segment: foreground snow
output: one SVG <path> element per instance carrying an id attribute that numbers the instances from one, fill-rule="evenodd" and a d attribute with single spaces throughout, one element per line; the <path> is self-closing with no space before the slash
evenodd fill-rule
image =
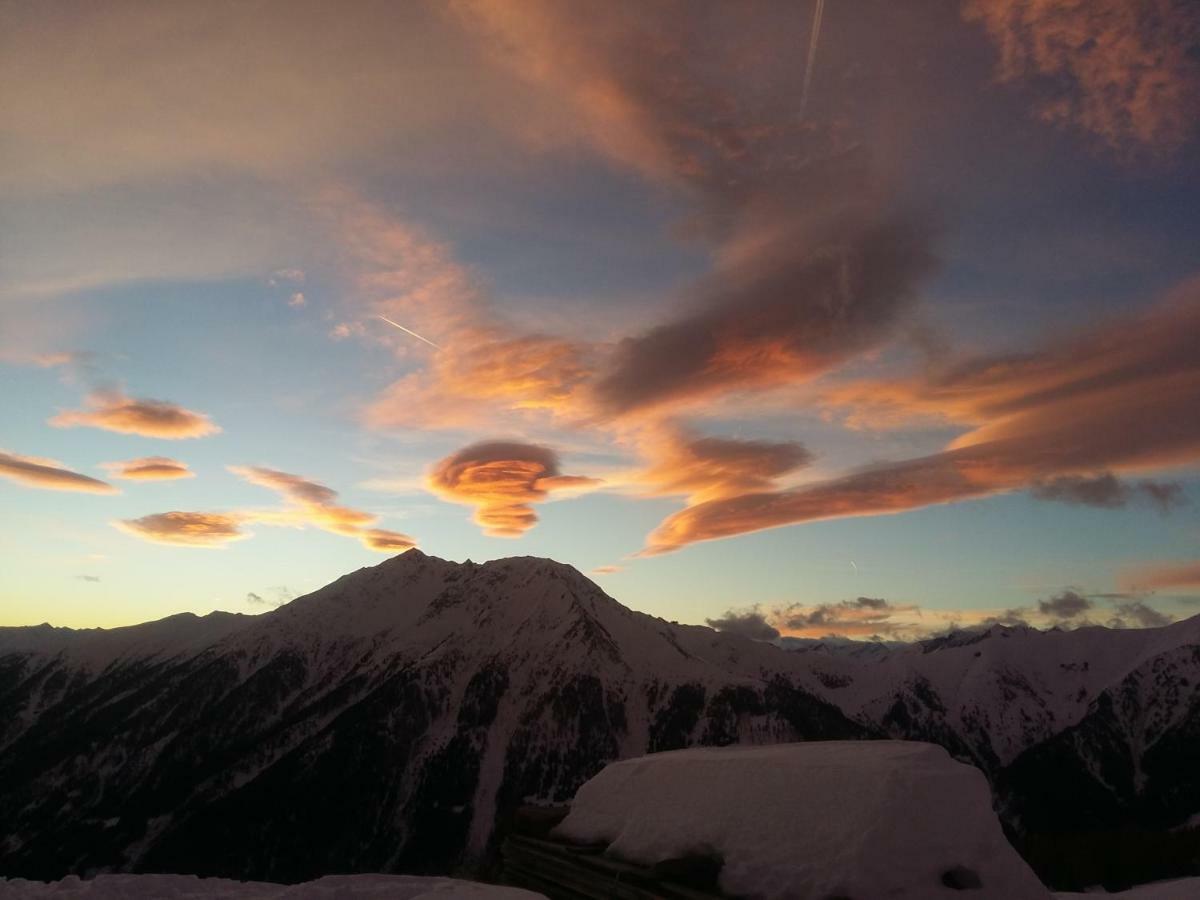
<path id="1" fill-rule="evenodd" d="M 327 876 L 319 880 L 292 886 L 177 875 L 101 875 L 87 882 L 73 876 L 51 883 L 0 879 L 0 898 L 15 900 L 30 898 L 86 898 L 90 900 L 121 900 L 150 897 L 166 900 L 263 900 L 279 898 L 290 900 L 356 900 L 360 898 L 387 898 L 391 900 L 545 900 L 543 895 L 515 888 L 499 887 L 452 879 L 408 876 L 371 875 Z M 1055 893 L 1055 900 L 1116 896 L 1124 900 L 1194 900 L 1200 896 L 1200 877 L 1142 886 L 1112 895 L 1088 893 Z"/>
<path id="2" fill-rule="evenodd" d="M 720 874 L 720 888 L 730 895 L 759 898 L 883 897 L 916 900 L 961 897 L 965 886 L 974 900 L 1049 900 L 1051 894 L 1006 841 L 992 807 L 988 784 L 979 769 L 952 760 L 945 750 L 932 744 L 895 741 L 803 743 L 753 748 L 688 749 L 613 763 L 581 787 L 556 836 L 580 843 L 609 843 L 608 854 L 647 865 L 700 853 L 719 855 L 725 862 Z"/>
<path id="3" fill-rule="evenodd" d="M 209 900 L 353 900 L 368 898 L 392 900 L 545 900 L 543 895 L 516 888 L 501 887 L 447 878 L 371 874 L 329 876 L 295 886 L 180 875 L 144 875 L 114 874 L 83 881 L 74 876 L 52 883 L 0 879 L 0 898 L 7 900 L 42 898 L 93 900 L 121 900 L 152 897 L 164 900 L 189 900 L 194 897 Z"/>
<path id="4" fill-rule="evenodd" d="M 1075 898 L 1092 898 L 1114 896 L 1124 900 L 1195 900 L 1200 897 L 1200 878 L 1188 878 L 1144 885 L 1114 894 L 1096 893 L 1080 893 L 1064 892 L 1054 894 L 1055 900 L 1075 900 Z"/>

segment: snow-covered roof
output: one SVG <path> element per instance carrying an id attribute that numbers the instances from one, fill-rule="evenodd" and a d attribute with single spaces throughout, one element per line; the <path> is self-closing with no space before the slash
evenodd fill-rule
<path id="1" fill-rule="evenodd" d="M 824 900 L 835 897 L 929 900 L 962 896 L 963 887 L 974 900 L 1048 900 L 1050 893 L 1007 842 L 991 806 L 991 794 L 981 771 L 955 761 L 940 747 L 915 741 L 797 743 L 764 747 L 703 748 L 656 754 L 611 764 L 579 789 L 567 819 L 555 830 L 556 837 L 580 843 L 608 843 L 607 854 L 646 865 L 700 854 L 721 857 L 720 887 L 738 897 Z"/>

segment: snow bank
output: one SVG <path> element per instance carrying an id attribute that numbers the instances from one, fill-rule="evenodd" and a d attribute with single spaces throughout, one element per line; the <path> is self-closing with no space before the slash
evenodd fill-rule
<path id="1" fill-rule="evenodd" d="M 304 884 L 289 885 L 176 875 L 111 874 L 84 881 L 74 876 L 52 883 L 0 879 L 0 897 L 4 900 L 33 900 L 38 897 L 59 900 L 121 900 L 152 897 L 164 900 L 189 900 L 194 897 L 207 900 L 353 900 L 372 898 L 391 900 L 545 900 L 543 895 L 516 888 L 501 887 L 447 878 L 368 874 L 328 876 Z"/>
<path id="2" fill-rule="evenodd" d="M 573 842 L 609 844 L 609 855 L 647 865 L 697 854 L 717 854 L 725 861 L 720 873 L 721 890 L 739 897 L 825 900 L 834 897 L 916 900 L 969 896 L 975 900 L 1050 900 L 1049 892 L 1007 842 L 992 808 L 988 784 L 979 769 L 955 761 L 937 745 L 900 741 L 802 743 L 770 746 L 692 749 L 652 755 L 611 764 L 579 789 L 569 814 L 553 835 Z"/>
<path id="3" fill-rule="evenodd" d="M 1200 896 L 1200 878 L 1188 878 L 1184 879 L 1151 883 L 1112 894 L 1103 892 L 1079 893 L 1065 892 L 1053 894 L 1056 900 L 1074 900 L 1074 898 L 1092 898 L 1111 896 L 1126 900 L 1197 900 Z"/>

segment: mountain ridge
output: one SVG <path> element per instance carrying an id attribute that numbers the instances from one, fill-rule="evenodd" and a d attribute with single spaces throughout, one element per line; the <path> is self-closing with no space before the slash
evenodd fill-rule
<path id="1" fill-rule="evenodd" d="M 1011 824 L 1054 825 L 1052 812 L 1029 806 L 1043 769 L 1103 771 L 1075 742 L 1040 762 L 1036 752 L 1075 729 L 1117 737 L 1138 760 L 1195 729 L 1200 665 L 1200 617 L 1146 632 L 1031 632 L 993 629 L 970 641 L 896 647 L 860 656 L 817 646 L 790 650 L 697 626 L 678 625 L 626 608 L 571 566 L 534 557 L 455 563 L 410 550 L 258 616 L 174 617 L 102 633 L 31 630 L 0 632 L 0 817 L 15 824 L 0 840 L 6 873 L 54 878 L 69 871 L 152 870 L 296 881 L 331 871 L 445 871 L 488 864 L 507 816 L 522 802 L 561 802 L 609 760 L 693 745 L 884 737 L 930 740 L 984 769 Z M 1114 813 L 1162 823 L 1200 801 L 1200 784 L 1176 798 L 1140 798 L 1137 778 L 1111 783 L 1099 778 L 1094 789 Z M 1161 707 L 1153 736 L 1130 730 L 1113 698 L 1135 688 L 1146 707 Z M 265 829 L 296 838 L 255 843 Z"/>

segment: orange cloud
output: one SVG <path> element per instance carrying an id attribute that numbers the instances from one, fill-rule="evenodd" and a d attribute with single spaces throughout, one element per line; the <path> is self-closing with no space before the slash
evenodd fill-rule
<path id="1" fill-rule="evenodd" d="M 1195 335 L 1200 332 L 1200 281 L 1193 281 L 1154 309 L 1101 326 L 1068 341 L 1019 357 L 968 362 L 922 380 L 881 386 L 889 420 L 900 410 L 976 424 L 939 454 L 871 468 L 833 480 L 783 491 L 761 491 L 703 501 L 668 517 L 648 538 L 644 555 L 662 554 L 692 543 L 796 523 L 848 516 L 885 514 L 1029 487 L 1065 476 L 1094 476 L 1110 471 L 1141 471 L 1193 463 L 1200 458 L 1200 356 L 1195 352 Z M 871 403 L 872 393 L 867 385 L 841 396 Z"/>
<path id="2" fill-rule="evenodd" d="M 807 465 L 813 457 L 801 443 L 790 441 L 778 442 L 697 436 L 673 427 L 666 426 L 650 430 L 640 447 L 648 465 L 633 476 L 634 483 L 644 486 L 654 496 L 687 495 L 692 503 L 773 488 L 778 479 Z"/>
<path id="3" fill-rule="evenodd" d="M 148 541 L 189 546 L 216 546 L 250 536 L 239 528 L 244 522 L 289 527 L 314 526 L 333 533 L 357 538 L 368 549 L 389 553 L 402 552 L 415 546 L 415 541 L 407 535 L 373 526 L 378 519 L 376 515 L 337 504 L 337 491 L 297 475 L 260 467 L 229 466 L 229 470 L 253 484 L 273 490 L 285 497 L 287 504 L 283 509 L 250 509 L 219 513 L 183 512 L 173 511 L 112 523 L 120 529 Z"/>
<path id="4" fill-rule="evenodd" d="M 239 527 L 244 517 L 235 514 L 172 511 L 142 517 L 137 519 L 116 521 L 112 524 L 119 529 L 142 539 L 157 543 L 195 547 L 218 547 L 250 536 Z"/>
<path id="5" fill-rule="evenodd" d="M 416 546 L 414 539 L 404 534 L 383 529 L 372 528 L 362 531 L 360 535 L 363 544 L 369 549 L 392 553 L 405 551 Z"/>
<path id="6" fill-rule="evenodd" d="M 1124 589 L 1132 591 L 1150 591 L 1180 589 L 1192 591 L 1200 591 L 1200 560 L 1174 563 L 1156 563 L 1133 567 L 1122 574 L 1121 581 Z"/>
<path id="7" fill-rule="evenodd" d="M 807 206 L 773 208 L 770 222 L 752 225 L 729 261 L 694 290 L 689 313 L 620 343 L 593 388 L 598 407 L 611 415 L 678 410 L 733 391 L 768 388 L 812 379 L 882 340 L 914 299 L 916 285 L 932 265 L 925 232 L 910 222 L 873 222 L 870 208 L 841 211 L 841 220 L 818 230 L 809 219 Z M 812 173 L 812 181 L 839 181 L 838 172 Z"/>
<path id="8" fill-rule="evenodd" d="M 775 610 L 771 620 L 788 636 L 817 638 L 832 635 L 848 637 L 886 637 L 891 638 L 910 637 L 935 629 L 931 622 L 924 621 L 921 608 L 915 605 L 898 605 L 881 598 L 859 597 L 853 600 L 815 605 L 795 604 Z M 937 624 L 945 627 L 945 620 Z"/>
<path id="9" fill-rule="evenodd" d="M 275 491 L 283 496 L 289 504 L 285 509 L 248 512 L 243 516 L 267 524 L 302 526 L 311 525 L 333 533 L 356 537 L 369 549 L 385 552 L 410 549 L 416 542 L 407 535 L 372 527 L 378 519 L 376 515 L 336 503 L 339 494 L 329 487 L 294 474 L 266 468 L 230 466 L 229 470 L 251 483 Z"/>
<path id="10" fill-rule="evenodd" d="M 178 405 L 164 401 L 128 397 L 118 390 L 100 390 L 92 393 L 86 398 L 87 409 L 63 411 L 49 420 L 49 424 L 58 427 L 93 427 L 115 432 L 167 439 L 197 438 L 217 433 L 222 430 L 206 415 L 188 410 Z"/>
<path id="11" fill-rule="evenodd" d="M 24 485 L 42 489 L 105 494 L 119 493 L 118 489 L 100 480 L 67 469 L 55 460 L 0 451 L 0 477 L 5 477 Z"/>
<path id="12" fill-rule="evenodd" d="M 344 249 L 344 263 L 356 296 L 348 312 L 359 318 L 336 325 L 332 333 L 339 338 L 354 336 L 387 344 L 402 363 L 416 363 L 418 367 L 398 379 L 367 405 L 363 418 L 372 427 L 454 428 L 477 424 L 501 411 L 559 410 L 568 406 L 580 382 L 588 375 L 587 347 L 553 336 L 523 333 L 497 318 L 485 292 L 467 269 L 457 263 L 450 248 L 414 226 L 349 193 L 326 191 L 321 208 Z M 377 319 L 381 315 L 432 341 L 436 348 Z"/>
<path id="13" fill-rule="evenodd" d="M 102 464 L 112 477 L 128 480 L 170 480 L 196 477 L 186 463 L 162 456 L 152 456 L 130 460 Z"/>
<path id="14" fill-rule="evenodd" d="M 1043 93 L 1035 109 L 1037 116 L 1050 123 L 1071 125 L 1092 133 L 1117 150 L 1134 143 L 1157 153 L 1177 150 L 1195 131 L 1196 109 L 1200 107 L 1200 68 L 1193 51 L 1200 39 L 1200 21 L 1182 4 L 1169 0 L 1088 0 L 1076 3 L 1059 0 L 966 0 L 963 17 L 981 23 L 1002 51 L 997 73 L 1000 81 L 1035 80 Z"/>
<path id="15" fill-rule="evenodd" d="M 437 463 L 428 476 L 427 484 L 430 490 L 444 499 L 477 507 L 473 520 L 489 535 L 500 537 L 518 537 L 535 525 L 538 518 L 531 505 L 546 499 L 552 490 L 589 487 L 600 483 L 597 479 L 560 474 L 558 455 L 548 447 L 531 444 L 495 441 L 479 443 L 467 446 Z"/>
<path id="16" fill-rule="evenodd" d="M 578 387 L 589 372 L 583 361 L 587 350 L 576 343 L 542 335 L 513 335 L 498 329 L 492 331 L 474 330 L 459 332 L 431 359 L 426 369 L 398 379 L 367 407 L 364 420 L 373 427 L 418 427 L 451 428 L 478 425 L 499 410 L 520 411 L 565 411 L 572 406 Z"/>
<path id="17" fill-rule="evenodd" d="M 687 292 L 681 315 L 621 342 L 578 398 L 594 417 L 660 416 L 707 404 L 714 397 L 741 390 L 758 390 L 810 379 L 884 340 L 914 299 L 916 286 L 931 267 L 928 228 L 895 210 L 884 179 L 865 153 L 849 151 L 859 138 L 843 137 L 825 121 L 797 121 L 793 86 L 799 83 L 804 58 L 796 53 L 795 36 L 810 27 L 804 9 L 780 6 L 750 17 L 740 5 L 710 7 L 690 28 L 679 29 L 680 9 L 670 4 L 641 4 L 625 8 L 599 23 L 560 2 L 465 0 L 457 4 L 461 19 L 482 38 L 495 57 L 543 90 L 560 95 L 574 109 L 595 149 L 657 180 L 686 188 L 698 202 L 692 231 L 716 245 L 716 271 Z"/>

